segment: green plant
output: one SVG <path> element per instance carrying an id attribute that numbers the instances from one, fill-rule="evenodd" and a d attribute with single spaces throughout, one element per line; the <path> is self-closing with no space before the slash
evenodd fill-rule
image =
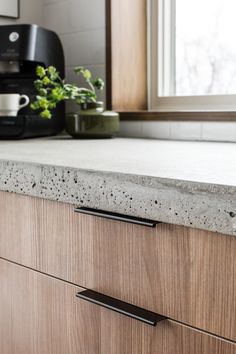
<path id="1" fill-rule="evenodd" d="M 96 102 L 97 98 L 96 90 L 103 90 L 104 86 L 104 81 L 100 78 L 92 79 L 92 75 L 89 70 L 81 66 L 75 67 L 74 71 L 78 76 L 83 78 L 87 84 L 88 88 L 84 87 L 79 87 L 74 84 L 67 83 L 60 77 L 59 73 L 56 68 L 52 66 L 45 68 L 41 66 L 37 66 L 36 70 L 36 74 L 38 78 L 34 83 L 38 94 L 37 95 L 35 101 L 31 105 L 31 109 L 40 111 L 40 115 L 42 118 L 49 119 L 52 117 L 52 110 L 56 107 L 59 102 L 66 100 L 75 100 L 77 104 L 81 105 L 85 103 Z"/>

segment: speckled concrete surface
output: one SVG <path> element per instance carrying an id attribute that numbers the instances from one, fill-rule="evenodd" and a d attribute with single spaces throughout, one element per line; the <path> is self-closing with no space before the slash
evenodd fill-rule
<path id="1" fill-rule="evenodd" d="M 97 140 L 78 141 L 60 138 L 53 138 L 11 142 L 0 142 L 0 190 L 18 193 L 95 208 L 171 223 L 215 231 L 236 236 L 236 144 L 216 143 L 173 142 L 141 139 L 137 140 L 129 139 Z"/>

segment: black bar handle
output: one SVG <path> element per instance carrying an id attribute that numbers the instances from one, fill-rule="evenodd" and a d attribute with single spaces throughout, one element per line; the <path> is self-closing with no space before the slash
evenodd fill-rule
<path id="1" fill-rule="evenodd" d="M 132 318 L 140 321 L 152 326 L 156 326 L 158 322 L 159 322 L 164 320 L 168 318 L 166 317 L 130 304 L 122 301 L 91 290 L 87 290 L 77 293 L 77 297 L 84 300 L 111 310 Z"/>
<path id="2" fill-rule="evenodd" d="M 160 222 L 151 220 L 133 217 L 120 214 L 94 209 L 83 207 L 78 207 L 80 208 L 75 208 L 74 212 L 86 214 L 99 217 L 115 220 L 145 226 L 154 228 Z"/>

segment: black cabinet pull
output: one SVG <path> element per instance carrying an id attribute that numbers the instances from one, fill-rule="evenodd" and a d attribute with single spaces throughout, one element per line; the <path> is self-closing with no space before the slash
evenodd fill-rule
<path id="1" fill-rule="evenodd" d="M 156 326 L 158 322 L 159 322 L 164 320 L 168 318 L 166 317 L 130 304 L 108 296 L 101 294 L 91 290 L 87 290 L 77 293 L 77 297 L 92 303 L 106 308 L 124 315 L 140 321 L 152 326 Z"/>
<path id="2" fill-rule="evenodd" d="M 80 208 L 75 208 L 74 212 L 86 214 L 99 217 L 115 220 L 129 223 L 136 224 L 149 227 L 155 227 L 160 222 L 151 220 L 133 217 L 111 212 L 103 211 L 95 209 L 88 208 L 82 207 L 78 207 Z"/>

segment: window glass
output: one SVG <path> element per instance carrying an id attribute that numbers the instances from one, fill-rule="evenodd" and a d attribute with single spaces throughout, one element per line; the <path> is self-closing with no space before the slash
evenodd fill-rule
<path id="1" fill-rule="evenodd" d="M 175 0 L 175 24 L 171 23 L 175 28 L 175 39 L 172 43 L 175 47 L 174 69 L 175 75 L 174 79 L 175 96 L 200 95 L 215 95 L 236 94 L 236 41 L 235 37 L 236 33 L 236 0 Z"/>

